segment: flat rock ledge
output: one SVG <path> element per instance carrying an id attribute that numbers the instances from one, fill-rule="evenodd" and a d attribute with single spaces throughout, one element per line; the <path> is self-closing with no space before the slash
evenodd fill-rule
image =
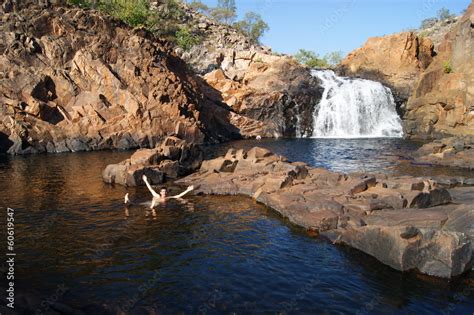
<path id="1" fill-rule="evenodd" d="M 433 141 L 424 145 L 414 153 L 415 164 L 424 164 L 464 168 L 465 169 L 474 170 L 474 137 L 451 137 Z"/>
<path id="2" fill-rule="evenodd" d="M 224 157 L 203 161 L 199 171 L 175 182 L 188 185 L 195 185 L 197 193 L 223 195 L 246 195 L 274 209 L 295 224 L 318 233 L 328 238 L 336 244 L 344 244 L 369 254 L 388 266 L 401 271 L 415 271 L 436 277 L 447 278 L 458 276 L 471 269 L 474 238 L 474 188 L 468 187 L 444 188 L 432 179 L 415 178 L 410 176 L 392 177 L 382 174 L 340 174 L 320 168 L 312 168 L 301 162 L 289 162 L 285 157 L 276 155 L 266 149 L 255 147 L 247 151 L 230 149 Z"/>

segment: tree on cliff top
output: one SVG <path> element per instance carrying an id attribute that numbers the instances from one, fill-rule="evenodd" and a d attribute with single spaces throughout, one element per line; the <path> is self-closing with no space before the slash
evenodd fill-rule
<path id="1" fill-rule="evenodd" d="M 236 11 L 237 11 L 235 3 L 235 0 L 218 0 L 217 7 L 211 10 L 211 16 L 218 21 L 225 24 L 232 24 L 235 20 L 237 15 Z"/>
<path id="2" fill-rule="evenodd" d="M 323 58 L 321 58 L 313 51 L 306 50 L 304 49 L 300 49 L 294 56 L 298 62 L 307 66 L 311 68 L 325 68 L 329 67 L 328 61 Z"/>
<path id="3" fill-rule="evenodd" d="M 269 28 L 267 24 L 262 18 L 259 14 L 249 11 L 251 12 L 247 12 L 243 20 L 235 23 L 233 26 L 239 31 L 248 36 L 251 41 L 255 43 L 260 43 L 260 39 L 265 32 L 269 30 Z"/>
<path id="4" fill-rule="evenodd" d="M 443 7 L 439 10 L 438 10 L 437 14 L 438 20 L 442 21 L 456 16 L 456 15 L 451 13 L 449 9 Z"/>
<path id="5" fill-rule="evenodd" d="M 189 7 L 194 10 L 207 15 L 209 12 L 210 8 L 205 4 L 198 0 L 194 0 L 189 3 L 188 4 Z"/>

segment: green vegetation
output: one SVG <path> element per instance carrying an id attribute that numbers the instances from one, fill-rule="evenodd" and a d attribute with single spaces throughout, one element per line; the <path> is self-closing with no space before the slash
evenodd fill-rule
<path id="1" fill-rule="evenodd" d="M 444 61 L 443 66 L 444 73 L 449 74 L 447 73 L 452 73 L 453 71 L 451 64 L 451 62 L 449 61 Z"/>
<path id="2" fill-rule="evenodd" d="M 234 27 L 239 31 L 246 35 L 252 42 L 256 43 L 260 43 L 260 38 L 264 33 L 270 29 L 267 24 L 262 18 L 259 14 L 252 12 L 247 12 L 243 20 L 238 22 L 234 23 Z"/>
<path id="3" fill-rule="evenodd" d="M 438 10 L 437 14 L 438 20 L 442 21 L 456 16 L 457 15 L 453 14 L 447 9 L 443 7 L 439 10 Z"/>
<path id="4" fill-rule="evenodd" d="M 210 14 L 214 19 L 221 23 L 226 24 L 232 24 L 235 20 L 237 15 L 237 11 L 235 3 L 235 0 L 218 0 L 217 7 L 212 9 L 211 8 Z"/>
<path id="5" fill-rule="evenodd" d="M 194 10 L 203 14 L 207 14 L 206 15 L 210 12 L 210 8 L 205 4 L 200 1 L 196 0 L 194 0 L 189 3 L 188 4 L 189 7 Z"/>
<path id="6" fill-rule="evenodd" d="M 451 13 L 448 8 L 441 8 L 437 13 L 437 17 L 432 17 L 422 20 L 420 28 L 423 29 L 429 28 L 435 25 L 437 22 L 456 17 L 456 14 Z"/>
<path id="7" fill-rule="evenodd" d="M 99 9 L 106 12 L 111 15 L 121 20 L 130 25 L 135 27 L 137 26 L 150 27 L 152 22 L 151 13 L 148 1 L 144 0 L 138 0 L 134 1 L 130 0 L 111 0 L 107 1 L 99 1 Z"/>
<path id="8" fill-rule="evenodd" d="M 176 42 L 179 47 L 186 51 L 190 49 L 195 45 L 199 44 L 200 40 L 201 40 L 200 37 L 194 34 L 186 27 L 182 27 L 181 29 L 176 32 Z"/>
<path id="9" fill-rule="evenodd" d="M 251 42 L 259 44 L 262 35 L 270 29 L 268 25 L 259 14 L 251 11 L 247 12 L 241 21 L 234 22 L 237 16 L 237 10 L 235 0 L 218 0 L 217 6 L 214 8 L 210 8 L 198 0 L 194 0 L 188 4 L 188 6 L 212 18 L 221 23 L 233 26 L 238 31 L 247 36 Z"/>
<path id="10" fill-rule="evenodd" d="M 342 51 L 335 51 L 325 55 L 324 58 L 329 64 L 334 66 L 335 65 L 339 64 L 343 59 L 343 55 Z"/>
<path id="11" fill-rule="evenodd" d="M 438 19 L 436 18 L 427 18 L 422 21 L 421 24 L 420 28 L 422 29 L 426 29 L 431 27 L 435 25 L 438 21 Z"/>
<path id="12" fill-rule="evenodd" d="M 419 33 L 418 36 L 418 37 L 423 38 L 428 36 L 429 34 L 429 32 L 427 31 L 423 31 Z"/>
<path id="13" fill-rule="evenodd" d="M 161 0 L 156 10 L 154 10 L 153 17 L 153 27 L 150 28 L 151 31 L 160 36 L 173 42 L 177 41 L 176 40 L 176 33 L 181 29 L 181 25 L 183 17 L 183 12 L 178 0 Z"/>
<path id="14" fill-rule="evenodd" d="M 188 50 L 193 46 L 199 43 L 201 39 L 199 35 L 194 33 L 184 20 L 184 14 L 181 4 L 181 0 L 161 0 L 157 2 L 157 8 L 151 9 L 149 0 L 66 0 L 69 4 L 85 8 L 95 8 L 104 12 L 124 22 L 133 27 L 143 27 L 151 31 L 159 36 L 175 43 L 184 50 Z M 268 26 L 259 14 L 252 12 L 247 12 L 243 20 L 234 24 L 237 14 L 237 10 L 235 0 L 218 0 L 216 8 L 210 8 L 198 0 L 194 0 L 187 5 L 195 10 L 214 18 L 219 22 L 233 26 L 239 31 L 248 37 L 253 43 L 259 43 L 262 36 L 265 32 L 269 30 Z"/>
<path id="15" fill-rule="evenodd" d="M 323 58 L 320 58 L 315 52 L 303 49 L 300 49 L 295 55 L 296 60 L 302 64 L 303 64 L 311 68 L 324 68 L 329 67 L 328 61 Z"/>
<path id="16" fill-rule="evenodd" d="M 301 48 L 294 56 L 298 62 L 307 66 L 311 68 L 330 68 L 340 63 L 343 59 L 341 51 L 337 51 L 329 53 L 322 57 L 319 57 L 319 55 L 313 51 L 306 50 Z"/>
<path id="17" fill-rule="evenodd" d="M 183 14 L 182 10 L 178 1 L 181 0 L 163 0 L 159 1 L 158 6 L 155 11 L 150 9 L 150 1 L 146 0 L 68 0 L 68 3 L 74 5 L 86 8 L 91 7 L 96 8 L 134 27 L 144 27 L 158 35 L 171 41 L 176 41 L 177 32 L 181 30 L 180 26 Z"/>
<path id="18" fill-rule="evenodd" d="M 92 6 L 97 4 L 97 1 L 79 0 L 67 0 L 67 3 L 71 5 L 83 7 L 92 7 Z"/>

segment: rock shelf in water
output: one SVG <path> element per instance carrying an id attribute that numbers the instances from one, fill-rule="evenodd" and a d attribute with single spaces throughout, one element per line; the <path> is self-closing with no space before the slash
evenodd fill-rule
<path id="1" fill-rule="evenodd" d="M 345 244 L 373 256 L 383 263 L 401 271 L 415 270 L 421 273 L 444 278 L 456 277 L 471 269 L 472 259 L 472 242 L 474 234 L 471 224 L 474 220 L 474 198 L 470 198 L 474 192 L 474 187 L 465 187 L 446 189 L 434 181 L 409 176 L 393 177 L 385 175 L 353 174 L 349 175 L 332 172 L 322 168 L 312 168 L 301 162 L 290 163 L 285 157 L 276 155 L 266 149 L 255 147 L 248 151 L 230 149 L 224 157 L 204 161 L 199 171 L 176 182 L 196 185 L 198 193 L 222 195 L 247 195 L 277 211 L 293 223 L 326 236 L 336 244 Z"/>
<path id="2" fill-rule="evenodd" d="M 451 166 L 474 170 L 474 137 L 452 137 L 434 141 L 424 145 L 418 150 L 414 154 L 415 163 L 432 165 Z"/>

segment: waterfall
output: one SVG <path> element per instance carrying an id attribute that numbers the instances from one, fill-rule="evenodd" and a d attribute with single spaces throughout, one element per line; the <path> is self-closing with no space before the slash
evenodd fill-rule
<path id="1" fill-rule="evenodd" d="M 324 90 L 321 101 L 316 107 L 313 117 L 313 132 L 312 137 L 319 138 L 327 137 L 332 138 L 384 137 L 399 137 L 403 136 L 401 121 L 397 114 L 394 99 L 390 89 L 378 82 L 367 80 L 342 77 L 337 76 L 332 70 L 314 70 L 313 75 L 319 78 L 322 82 L 322 86 Z"/>

